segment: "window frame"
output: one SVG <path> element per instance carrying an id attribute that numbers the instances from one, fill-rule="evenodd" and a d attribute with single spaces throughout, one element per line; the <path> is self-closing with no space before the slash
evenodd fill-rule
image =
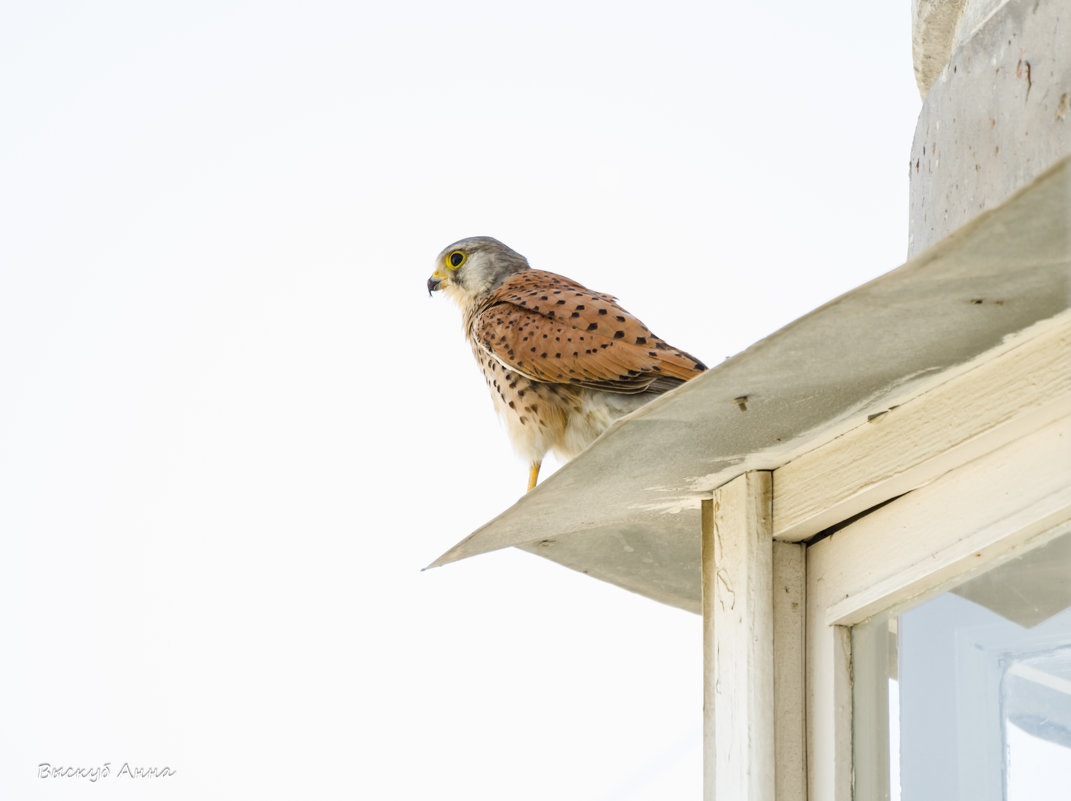
<path id="1" fill-rule="evenodd" d="M 815 447 L 773 470 L 751 470 L 714 489 L 702 505 L 702 609 L 704 620 L 704 798 L 755 801 L 851 800 L 853 793 L 851 629 L 876 615 L 919 602 L 1071 528 L 1071 311 L 1017 333 L 968 364 L 935 378 L 929 389 L 850 428 L 814 437 Z"/>
<path id="2" fill-rule="evenodd" d="M 973 576 L 1071 530 L 1071 488 L 1065 467 L 1071 438 L 1070 414 L 943 475 L 931 483 L 884 506 L 807 547 L 807 602 L 808 769 L 810 797 L 847 801 L 852 798 L 852 694 L 851 628 L 882 612 L 897 612 L 941 593 Z"/>

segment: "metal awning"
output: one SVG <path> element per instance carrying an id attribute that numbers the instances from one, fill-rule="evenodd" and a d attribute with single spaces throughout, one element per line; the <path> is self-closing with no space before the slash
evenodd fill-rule
<path id="1" fill-rule="evenodd" d="M 999 207 L 984 213 L 937 245 L 898 268 L 826 304 L 617 423 L 579 456 L 435 561 L 433 566 L 513 545 L 659 601 L 698 612 L 700 600 L 700 499 L 747 470 L 777 468 L 853 425 L 917 394 L 946 374 L 1001 343 L 1005 337 L 1062 312 L 1071 305 L 1071 158 L 1066 158 Z"/>

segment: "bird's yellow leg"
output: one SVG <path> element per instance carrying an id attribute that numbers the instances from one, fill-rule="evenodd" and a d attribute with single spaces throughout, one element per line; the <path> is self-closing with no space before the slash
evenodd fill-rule
<path id="1" fill-rule="evenodd" d="M 528 491 L 532 490 L 536 485 L 541 465 L 541 460 L 531 464 L 529 476 Z"/>

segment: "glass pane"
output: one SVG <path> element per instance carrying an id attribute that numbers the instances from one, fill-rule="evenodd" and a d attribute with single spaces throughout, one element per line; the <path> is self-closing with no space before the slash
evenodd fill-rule
<path id="1" fill-rule="evenodd" d="M 914 801 L 1040 801 L 1070 798 L 1071 781 L 1071 534 L 1066 533 L 910 609 L 882 615 L 853 628 L 853 763 L 856 801 L 909 799 Z"/>

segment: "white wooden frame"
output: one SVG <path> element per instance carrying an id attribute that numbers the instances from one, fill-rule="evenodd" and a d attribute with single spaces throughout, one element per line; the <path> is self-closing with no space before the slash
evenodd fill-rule
<path id="1" fill-rule="evenodd" d="M 1071 312 L 1030 328 L 986 354 L 946 382 L 774 471 L 774 538 L 796 539 L 892 498 L 898 498 L 807 547 L 806 646 L 808 787 L 810 799 L 849 801 L 852 797 L 851 627 L 883 611 L 918 602 L 1050 535 L 1071 519 Z"/>
<path id="2" fill-rule="evenodd" d="M 716 489 L 702 507 L 703 552 L 705 799 L 754 799 L 848 801 L 852 798 L 852 688 L 850 628 L 878 613 L 918 602 L 1071 526 L 1071 313 L 1065 313 L 1017 335 L 948 377 L 947 381 L 774 470 L 747 473 Z M 796 544 L 892 498 L 896 499 L 806 547 Z"/>
<path id="3" fill-rule="evenodd" d="M 771 535 L 771 473 L 754 470 L 721 487 L 702 506 L 702 572 L 704 632 L 704 798 L 747 801 L 806 800 L 806 784 L 803 649 L 804 617 L 804 548 L 799 544 L 774 542 Z"/>
<path id="4" fill-rule="evenodd" d="M 850 626 L 864 622 L 878 612 L 921 602 L 976 573 L 1050 539 L 1071 527 L 1071 483 L 1068 479 L 1068 465 L 1071 422 L 1071 415 L 941 477 L 931 484 L 880 509 L 808 548 L 807 595 L 808 756 L 811 797 L 847 801 L 852 797 Z"/>

